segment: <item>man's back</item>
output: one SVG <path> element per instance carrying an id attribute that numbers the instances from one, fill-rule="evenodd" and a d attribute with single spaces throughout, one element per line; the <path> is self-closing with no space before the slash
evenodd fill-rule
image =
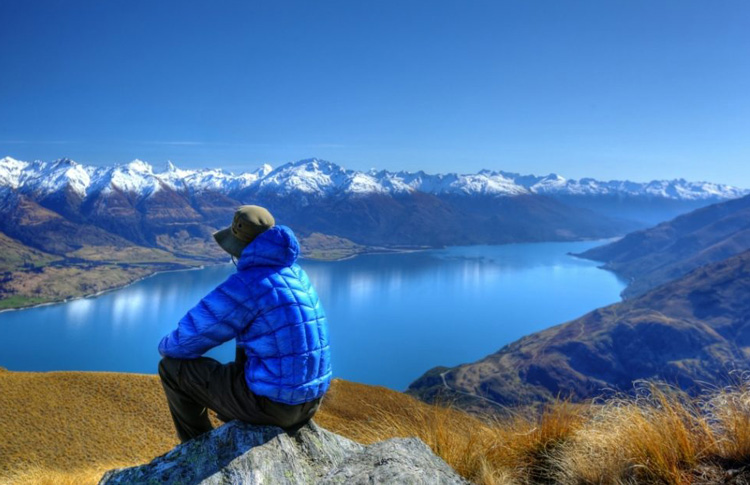
<path id="1" fill-rule="evenodd" d="M 248 386 L 254 392 L 278 402 L 294 404 L 311 400 L 324 394 L 329 387 L 331 375 L 330 356 L 326 316 L 316 293 L 303 269 L 298 266 L 285 248 L 291 244 L 298 248 L 296 238 L 282 226 L 277 226 L 262 234 L 253 244 L 253 250 L 243 254 L 238 264 L 238 274 L 254 292 L 253 302 L 256 310 L 252 323 L 238 336 L 238 344 L 244 348 L 248 359 L 245 367 Z M 277 262 L 284 266 L 264 266 L 259 263 Z"/>
<path id="2" fill-rule="evenodd" d="M 158 350 L 164 355 L 182 359 L 197 358 L 210 348 L 234 337 L 246 354 L 245 377 L 248 388 L 254 393 L 284 404 L 300 404 L 322 396 L 329 388 L 331 376 L 330 355 L 326 317 L 317 295 L 306 274 L 296 263 L 299 252 L 299 245 L 292 231 L 284 226 L 275 226 L 262 233 L 243 251 L 237 264 L 237 271 L 186 314 L 179 323 L 177 330 L 163 339 Z"/>
<path id="3" fill-rule="evenodd" d="M 331 365 L 326 317 L 317 295 L 305 273 L 296 263 L 300 246 L 290 228 L 276 225 L 274 217 L 264 207 L 245 205 L 236 210 L 231 226 L 213 233 L 214 240 L 234 258 L 239 258 L 236 272 L 206 296 L 179 321 L 177 328 L 159 342 L 159 351 L 163 358 L 159 364 L 159 373 L 178 436 L 184 442 L 212 430 L 206 409 L 214 409 L 223 421 L 238 419 L 249 423 L 277 425 L 292 433 L 312 419 L 330 385 Z M 206 351 L 231 339 L 237 339 L 237 361 L 224 364 L 203 355 Z"/>

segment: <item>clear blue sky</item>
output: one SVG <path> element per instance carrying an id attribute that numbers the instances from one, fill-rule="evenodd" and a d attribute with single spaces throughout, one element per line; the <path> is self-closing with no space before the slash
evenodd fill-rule
<path id="1" fill-rule="evenodd" d="M 161 166 L 168 158 L 185 167 L 220 166 L 235 171 L 316 156 L 356 169 L 377 168 L 467 172 L 485 168 L 534 173 L 558 172 L 569 177 L 649 179 L 683 177 L 750 186 L 750 2 L 745 0 L 697 1 L 622 0 L 406 1 L 151 1 L 1 0 L 0 13 L 0 156 L 49 160 L 66 156 L 86 163 L 107 164 L 141 158 Z"/>

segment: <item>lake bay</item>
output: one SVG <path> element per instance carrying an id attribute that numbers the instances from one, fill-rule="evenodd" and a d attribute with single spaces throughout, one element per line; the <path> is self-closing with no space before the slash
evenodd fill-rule
<path id="1" fill-rule="evenodd" d="M 399 254 L 370 254 L 338 262 L 300 261 L 316 288 L 328 316 L 334 375 L 341 378 L 403 390 L 425 371 L 437 365 L 451 366 L 476 360 L 525 335 L 570 320 L 596 308 L 618 301 L 625 283 L 611 273 L 597 268 L 598 263 L 569 256 L 568 252 L 582 252 L 603 242 L 590 241 L 567 243 L 540 243 L 459 247 Z M 185 312 L 236 269 L 231 263 L 197 270 L 158 274 L 127 287 L 100 296 L 24 310 L 0 313 L 0 366 L 21 371 L 77 370 L 155 373 L 160 357 L 156 348 L 162 336 L 172 330 Z M 233 340 L 206 354 L 225 362 L 234 358 Z"/>

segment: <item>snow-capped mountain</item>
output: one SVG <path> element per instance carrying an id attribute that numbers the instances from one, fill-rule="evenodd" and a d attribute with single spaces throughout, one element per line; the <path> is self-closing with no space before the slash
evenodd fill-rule
<path id="1" fill-rule="evenodd" d="M 727 185 L 708 182 L 691 182 L 683 179 L 667 180 L 656 180 L 645 183 L 627 181 L 599 181 L 592 178 L 585 178 L 578 180 L 567 179 L 557 174 L 551 174 L 540 177 L 501 172 L 497 172 L 510 179 L 515 183 L 537 194 L 593 196 L 609 195 L 632 196 L 647 196 L 679 200 L 726 199 L 739 197 L 748 194 L 750 190 L 735 187 Z M 481 174 L 490 175 L 496 172 L 482 171 Z"/>
<path id="2" fill-rule="evenodd" d="M 54 162 L 20 161 L 7 157 L 0 160 L 0 231 L 32 245 L 64 244 L 66 254 L 95 240 L 115 245 L 112 236 L 140 245 L 181 252 L 198 250 L 215 229 L 225 225 L 239 204 L 264 204 L 282 222 L 305 234 L 316 232 L 342 237 L 360 244 L 422 246 L 569 240 L 611 237 L 667 220 L 699 207 L 748 194 L 746 190 L 725 185 L 679 180 L 638 183 L 626 181 L 568 180 L 556 174 L 538 176 L 486 170 L 473 174 L 428 174 L 424 172 L 354 171 L 320 159 L 301 160 L 274 169 L 268 165 L 238 175 L 219 169 L 181 169 L 170 162 L 159 171 L 143 160 L 107 167 L 87 166 L 65 158 Z"/>
<path id="3" fill-rule="evenodd" d="M 184 170 L 169 162 L 164 170 L 157 172 L 147 162 L 135 160 L 127 164 L 110 167 L 84 166 L 66 158 L 49 163 L 38 161 L 26 162 L 7 157 L 0 160 L 0 186 L 16 189 L 23 193 L 45 195 L 57 192 L 67 187 L 82 198 L 98 192 L 123 191 L 147 197 L 164 188 L 195 193 L 210 191 L 232 194 L 242 191 L 280 196 L 294 194 L 317 197 L 378 194 L 394 195 L 421 192 L 436 195 L 459 195 L 512 196 L 534 194 L 557 196 L 617 196 L 658 198 L 691 201 L 729 199 L 747 195 L 750 191 L 727 185 L 704 182 L 689 182 L 682 179 L 639 183 L 627 181 L 600 181 L 590 178 L 570 180 L 556 174 L 540 176 L 485 170 L 475 174 L 427 174 L 423 172 L 354 171 L 324 160 L 310 159 L 286 164 L 274 169 L 267 164 L 253 171 L 236 175 L 221 169 Z"/>
<path id="4" fill-rule="evenodd" d="M 181 170 L 169 161 L 163 171 L 155 172 L 152 166 L 146 162 L 137 159 L 127 164 L 108 167 L 87 166 L 68 159 L 62 159 L 49 163 L 40 161 L 28 162 L 16 160 L 10 157 L 0 158 L 0 187 L 10 187 L 24 193 L 29 193 L 41 196 L 52 194 L 68 188 L 83 199 L 94 193 L 117 191 L 133 193 L 143 197 L 149 196 L 166 187 L 176 191 L 204 191 L 211 190 L 224 192 L 241 190 L 269 173 L 272 169 L 268 164 L 252 172 L 236 175 L 219 169 Z"/>

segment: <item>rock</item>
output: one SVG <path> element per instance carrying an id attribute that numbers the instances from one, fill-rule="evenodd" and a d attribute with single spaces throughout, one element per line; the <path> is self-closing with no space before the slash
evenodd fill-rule
<path id="1" fill-rule="evenodd" d="M 327 484 L 390 483 L 429 484 L 467 484 L 461 477 L 417 438 L 396 438 L 365 446 L 323 429 L 311 422 L 292 436 L 277 427 L 252 425 L 233 420 L 225 425 L 177 447 L 147 464 L 134 467 L 107 471 L 99 485 L 130 484 L 135 483 L 148 484 L 171 483 L 212 485 L 247 484 L 289 484 L 308 483 Z"/>

